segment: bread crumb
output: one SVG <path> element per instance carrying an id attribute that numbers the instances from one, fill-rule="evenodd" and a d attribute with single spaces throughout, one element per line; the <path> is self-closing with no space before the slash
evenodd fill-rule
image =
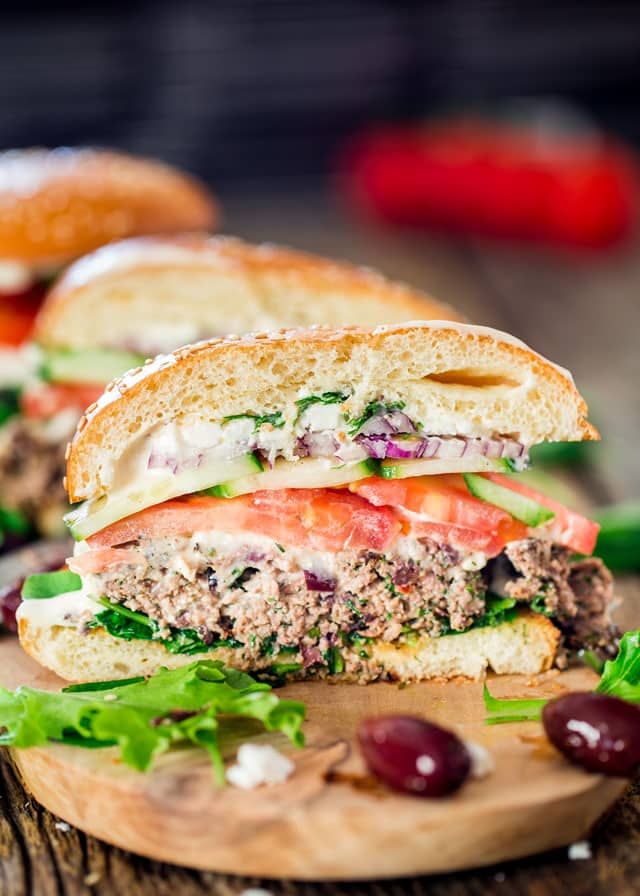
<path id="1" fill-rule="evenodd" d="M 93 886 L 99 882 L 101 878 L 101 874 L 97 871 L 93 871 L 89 873 L 84 877 L 84 882 L 86 886 Z"/>
<path id="2" fill-rule="evenodd" d="M 568 857 L 571 861 L 580 860 L 586 860 L 592 858 L 592 851 L 590 841 L 579 841 L 572 844 L 568 847 Z"/>

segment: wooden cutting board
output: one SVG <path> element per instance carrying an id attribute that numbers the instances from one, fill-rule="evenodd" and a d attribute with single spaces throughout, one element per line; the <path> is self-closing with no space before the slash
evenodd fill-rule
<path id="1" fill-rule="evenodd" d="M 596 820 L 624 790 L 625 782 L 586 774 L 569 765 L 548 746 L 537 723 L 485 726 L 481 684 L 475 683 L 423 683 L 402 688 L 389 684 L 363 686 L 305 683 L 286 686 L 280 694 L 305 701 L 308 708 L 307 748 L 293 751 L 281 735 L 251 735 L 252 741 L 271 742 L 293 756 L 297 767 L 286 783 L 244 792 L 231 787 L 216 789 L 204 753 L 188 748 L 161 757 L 152 772 L 141 775 L 120 764 L 114 750 L 85 750 L 56 745 L 13 752 L 26 786 L 37 800 L 64 820 L 112 844 L 152 858 L 197 868 L 262 877 L 305 879 L 364 879 L 447 871 L 495 863 L 571 843 L 584 837 Z M 497 767 L 489 777 L 468 782 L 456 796 L 439 801 L 393 795 L 368 778 L 353 741 L 354 727 L 361 717 L 387 712 L 419 714 L 456 730 L 462 736 L 487 746 Z M 557 695 L 566 689 L 589 688 L 596 678 L 586 669 L 560 674 L 549 673 L 534 680 L 516 677 L 490 679 L 491 691 L 500 696 Z M 60 688 L 64 683 L 29 660 L 12 639 L 0 640 L 0 683 L 12 688 L 22 684 L 46 688 Z M 234 754 L 238 739 L 226 743 L 225 753 Z"/>

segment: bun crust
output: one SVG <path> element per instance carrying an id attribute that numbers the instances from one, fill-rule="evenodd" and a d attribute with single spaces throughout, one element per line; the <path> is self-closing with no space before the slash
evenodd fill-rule
<path id="1" fill-rule="evenodd" d="M 429 431 L 438 434 L 512 434 L 529 444 L 547 440 L 577 440 L 598 438 L 597 431 L 586 421 L 587 407 L 568 374 L 511 337 L 490 329 L 461 324 L 423 321 L 368 330 L 359 328 L 291 330 L 212 340 L 159 357 L 110 384 L 99 401 L 86 411 L 67 453 L 67 489 L 72 502 L 109 493 L 117 462 L 133 443 L 153 427 L 166 422 L 193 419 L 217 421 L 232 414 L 283 412 L 295 417 L 295 401 L 303 394 L 320 394 L 327 391 L 354 390 L 350 402 L 353 416 L 374 399 L 402 400 L 410 417 L 429 421 Z"/>
<path id="2" fill-rule="evenodd" d="M 187 319 L 193 327 L 182 342 L 231 332 L 243 333 L 260 328 L 271 329 L 283 326 L 338 325 L 358 323 L 370 326 L 413 319 L 463 319 L 456 311 L 403 284 L 392 282 L 374 271 L 268 244 L 254 245 L 233 238 L 191 234 L 168 238 L 136 238 L 107 246 L 73 264 L 51 291 L 37 321 L 35 339 L 46 346 L 92 347 L 98 344 L 115 346 L 130 344 L 148 329 L 150 322 L 160 319 L 168 334 L 181 331 Z M 175 342 L 158 348 L 173 349 Z"/>
<path id="3" fill-rule="evenodd" d="M 111 241 L 138 234 L 171 232 L 214 228 L 219 216 L 217 207 L 205 188 L 194 179 L 160 162 L 109 151 L 59 148 L 54 150 L 32 149 L 0 152 L 0 258 L 36 266 L 58 265 Z"/>
<path id="4" fill-rule="evenodd" d="M 373 642 L 365 675 L 353 673 L 331 676 L 331 680 L 364 682 L 381 678 L 402 681 L 416 681 L 436 678 L 449 679 L 460 676 L 477 680 L 489 669 L 499 674 L 537 674 L 548 670 L 554 661 L 561 634 L 546 617 L 523 611 L 514 621 L 493 627 L 475 629 L 454 636 L 435 638 L 423 637 L 413 646 Z M 161 666 L 176 668 L 199 659 L 216 659 L 241 670 L 257 671 L 243 660 L 241 652 L 230 648 L 219 648 L 196 656 L 171 654 L 160 644 L 149 641 L 128 641 L 112 637 L 103 629 L 94 629 L 83 635 L 74 628 L 59 626 L 45 627 L 20 619 L 19 634 L 22 647 L 40 664 L 66 680 L 87 682 L 154 674 Z M 344 647 L 341 651 L 346 658 L 349 649 Z M 263 661 L 266 668 L 271 661 L 268 657 Z"/>

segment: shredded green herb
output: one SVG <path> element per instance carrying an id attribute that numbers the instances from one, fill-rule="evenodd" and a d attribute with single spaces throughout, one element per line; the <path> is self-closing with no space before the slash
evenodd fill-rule
<path id="1" fill-rule="evenodd" d="M 349 419 L 349 423 L 348 430 L 351 435 L 356 435 L 359 431 L 370 418 L 377 415 L 387 413 L 396 410 L 402 410 L 405 406 L 405 402 L 399 401 L 386 403 L 379 400 L 374 400 L 367 405 L 362 413 L 359 417 Z"/>
<path id="2" fill-rule="evenodd" d="M 341 403 L 345 402 L 349 396 L 347 393 L 337 392 L 325 392 L 319 395 L 311 395 L 295 401 L 298 411 L 295 422 L 297 422 L 307 409 L 314 404 L 322 404 L 327 405 Z"/>

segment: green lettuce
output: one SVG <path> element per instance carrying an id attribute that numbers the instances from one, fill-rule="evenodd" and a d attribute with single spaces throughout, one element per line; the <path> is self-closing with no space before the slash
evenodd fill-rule
<path id="1" fill-rule="evenodd" d="M 224 767 L 219 737 L 232 733 L 230 729 L 234 717 L 258 720 L 267 731 L 281 731 L 296 746 L 303 746 L 302 724 L 306 713 L 301 702 L 279 699 L 268 684 L 257 682 L 245 673 L 225 667 L 219 661 L 198 661 L 174 671 L 163 669 L 148 678 L 74 685 L 61 692 L 50 692 L 28 687 L 20 687 L 14 692 L 0 688 L 0 745 L 22 748 L 45 745 L 52 742 L 89 748 L 118 747 L 122 761 L 136 770 L 147 771 L 157 757 L 175 744 L 190 743 L 206 750 L 210 758 L 217 783 L 224 783 Z"/>
<path id="2" fill-rule="evenodd" d="M 21 595 L 24 600 L 41 599 L 48 599 L 69 592 L 79 590 L 82 586 L 80 576 L 68 570 L 59 570 L 54 572 L 32 574 L 26 578 L 23 584 Z"/>
<path id="3" fill-rule="evenodd" d="M 600 680 L 594 691 L 613 696 L 640 705 L 640 629 L 623 634 L 616 658 L 605 662 Z M 537 721 L 541 718 L 543 707 L 549 701 L 543 698 L 525 699 L 501 699 L 493 697 L 485 684 L 484 691 L 484 701 L 487 725 L 521 721 Z"/>
<path id="4" fill-rule="evenodd" d="M 121 604 L 113 604 L 106 598 L 101 598 L 99 602 L 106 609 L 97 614 L 89 627 L 103 627 L 112 636 L 128 640 L 158 640 L 170 653 L 191 655 L 205 652 L 220 647 L 230 647 L 234 648 L 244 646 L 236 639 L 220 639 L 210 642 L 205 642 L 194 629 L 171 629 L 170 637 L 158 638 L 159 627 L 158 623 L 145 614 L 131 610 Z"/>

